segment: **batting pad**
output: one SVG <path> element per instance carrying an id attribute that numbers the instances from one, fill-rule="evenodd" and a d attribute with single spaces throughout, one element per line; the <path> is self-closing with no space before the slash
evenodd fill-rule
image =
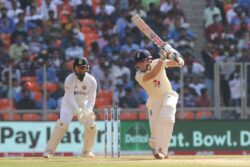
<path id="1" fill-rule="evenodd" d="M 66 133 L 68 129 L 68 125 L 63 122 L 63 121 L 59 119 L 58 121 L 57 119 L 57 121 L 52 134 L 48 142 L 46 149 L 46 151 L 52 151 L 50 152 L 54 153 L 60 141 L 63 137 L 65 133 Z"/>
<path id="2" fill-rule="evenodd" d="M 173 121 L 168 120 L 164 120 L 160 119 L 158 122 L 157 126 L 156 139 L 156 144 L 155 153 L 160 152 L 164 154 L 166 157 L 168 154 L 168 148 L 170 144 L 171 139 L 174 125 Z"/>
<path id="3" fill-rule="evenodd" d="M 84 154 L 88 152 L 92 152 L 93 151 L 93 147 L 95 142 L 97 127 L 97 126 L 95 123 L 91 125 L 87 124 L 85 126 L 84 138 L 84 142 L 82 152 Z"/>
<path id="4" fill-rule="evenodd" d="M 155 149 L 156 145 L 156 139 L 151 137 L 149 139 L 149 146 L 153 149 Z"/>

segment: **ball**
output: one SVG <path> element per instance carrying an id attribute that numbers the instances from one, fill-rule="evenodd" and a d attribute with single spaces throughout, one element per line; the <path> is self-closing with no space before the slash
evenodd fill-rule
<path id="1" fill-rule="evenodd" d="M 25 84 L 25 88 L 28 89 L 30 89 L 32 87 L 32 83 L 30 82 L 26 82 Z"/>

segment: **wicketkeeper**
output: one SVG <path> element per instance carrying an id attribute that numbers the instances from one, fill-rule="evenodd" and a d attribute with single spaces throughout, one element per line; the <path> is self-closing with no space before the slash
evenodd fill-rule
<path id="1" fill-rule="evenodd" d="M 148 99 L 146 104 L 148 111 L 151 136 L 149 140 L 149 144 L 151 148 L 155 150 L 154 156 L 158 159 L 163 159 L 168 157 L 168 149 L 172 135 L 174 125 L 175 121 L 176 105 L 178 100 L 178 94 L 173 90 L 170 82 L 166 74 L 165 68 L 178 67 L 182 67 L 184 64 L 184 62 L 179 53 L 179 52 L 172 48 L 169 44 L 165 43 L 165 46 L 161 48 L 159 54 L 160 58 L 152 60 L 152 57 L 149 51 L 145 50 L 140 50 L 136 53 L 135 58 L 135 66 L 137 70 L 135 78 L 140 85 L 145 89 L 148 95 Z"/>
<path id="2" fill-rule="evenodd" d="M 56 150 L 59 143 L 67 131 L 72 119 L 74 115 L 77 115 L 78 120 L 80 124 L 84 126 L 84 142 L 82 150 L 82 155 L 85 157 L 94 157 L 96 156 L 92 153 L 95 140 L 97 128 L 95 121 L 95 115 L 93 109 L 95 102 L 96 95 L 97 85 L 96 81 L 94 77 L 88 73 L 89 67 L 87 59 L 83 57 L 84 58 L 75 58 L 73 65 L 74 72 L 67 76 L 64 87 L 65 89 L 65 93 L 63 97 L 60 112 L 60 119 L 57 121 L 52 134 L 48 142 L 47 146 L 43 155 L 46 158 L 50 158 Z"/>

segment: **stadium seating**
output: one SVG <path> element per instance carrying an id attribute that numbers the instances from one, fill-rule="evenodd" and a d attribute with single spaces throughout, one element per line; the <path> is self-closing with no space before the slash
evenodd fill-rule
<path id="1" fill-rule="evenodd" d="M 13 113 L 13 116 L 11 120 L 9 117 L 9 113 L 3 113 L 2 116 L 4 121 L 11 121 L 9 120 L 19 121 L 23 119 L 21 117 L 20 114 L 16 113 Z"/>
<path id="2" fill-rule="evenodd" d="M 33 94 L 34 95 L 33 98 L 36 102 L 40 101 L 42 98 L 42 93 L 39 91 L 34 91 Z"/>
<path id="3" fill-rule="evenodd" d="M 22 117 L 22 120 L 25 121 L 41 121 L 42 119 L 40 115 L 35 113 L 24 113 Z"/>
<path id="4" fill-rule="evenodd" d="M 113 94 L 113 92 L 109 90 L 101 90 L 97 93 L 97 97 L 100 98 L 104 98 L 109 100 L 111 104 L 112 100 Z"/>
<path id="5" fill-rule="evenodd" d="M 138 119 L 137 114 L 136 112 L 121 112 L 121 120 L 137 120 Z"/>
<path id="6" fill-rule="evenodd" d="M 57 113 L 48 113 L 47 116 L 47 120 L 50 121 L 55 121 L 59 119 L 59 114 Z"/>
<path id="7" fill-rule="evenodd" d="M 192 111 L 186 111 L 184 112 L 177 112 L 176 114 L 176 118 L 179 119 L 194 120 L 195 118 L 195 113 Z"/>
<path id="8" fill-rule="evenodd" d="M 213 118 L 213 113 L 210 111 L 198 111 L 196 114 L 196 119 L 209 119 Z"/>
<path id="9" fill-rule="evenodd" d="M 95 107 L 98 109 L 104 109 L 105 106 L 110 106 L 111 104 L 110 99 L 108 99 L 101 97 L 97 97 L 96 100 Z"/>
<path id="10" fill-rule="evenodd" d="M 139 120 L 148 120 L 148 115 L 147 111 L 143 111 L 139 112 Z"/>
<path id="11" fill-rule="evenodd" d="M 29 90 L 33 92 L 37 92 L 41 90 L 41 89 L 40 85 L 36 82 L 32 82 L 31 86 L 30 86 Z"/>
<path id="12" fill-rule="evenodd" d="M 12 101 L 12 99 L 3 98 L 1 99 L 0 100 L 0 109 L 9 109 L 11 105 Z"/>
<path id="13" fill-rule="evenodd" d="M 56 83 L 46 82 L 45 85 L 46 89 L 51 93 L 55 92 L 57 90 L 58 86 Z"/>

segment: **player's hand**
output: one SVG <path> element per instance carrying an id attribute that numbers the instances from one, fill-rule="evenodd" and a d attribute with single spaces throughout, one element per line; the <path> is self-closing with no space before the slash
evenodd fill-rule
<path id="1" fill-rule="evenodd" d="M 162 59 L 166 58 L 164 59 L 174 60 L 176 59 L 175 55 L 178 54 L 178 50 L 177 52 L 174 48 L 173 49 L 171 45 L 166 42 L 165 42 L 164 46 L 161 48 L 160 49 L 159 54 L 161 59 Z M 174 54 L 175 53 L 177 54 Z"/>
<path id="2" fill-rule="evenodd" d="M 183 58 L 180 56 L 178 56 L 176 61 L 179 65 L 179 67 L 185 66 L 183 65 L 185 64 Z"/>

